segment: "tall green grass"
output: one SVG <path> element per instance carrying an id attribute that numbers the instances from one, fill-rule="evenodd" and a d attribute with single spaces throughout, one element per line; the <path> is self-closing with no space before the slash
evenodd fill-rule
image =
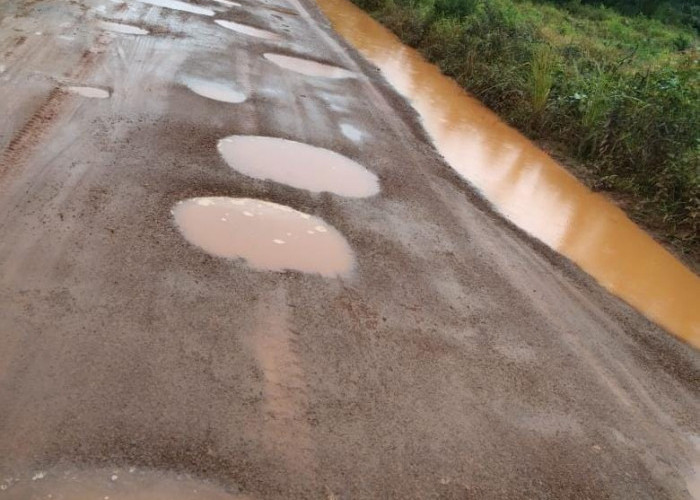
<path id="1" fill-rule="evenodd" d="M 555 144 L 560 153 L 586 166 L 593 187 L 619 193 L 630 213 L 697 258 L 700 253 L 700 178 L 700 63 L 699 40 L 692 16 L 684 0 L 667 1 L 653 12 L 656 17 L 621 15 L 630 0 L 605 0 L 611 7 L 590 5 L 579 1 L 511 0 L 353 0 L 398 34 L 407 43 L 421 50 L 429 60 L 529 136 Z M 667 23 L 662 18 L 663 8 L 677 10 Z"/>

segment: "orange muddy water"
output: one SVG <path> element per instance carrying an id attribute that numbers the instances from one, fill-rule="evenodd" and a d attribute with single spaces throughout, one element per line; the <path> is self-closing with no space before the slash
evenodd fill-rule
<path id="1" fill-rule="evenodd" d="M 380 68 L 383 75 L 412 105 L 420 115 L 424 127 L 440 152 L 454 169 L 477 188 L 504 216 L 529 233 L 572 260 L 592 276 L 603 286 L 635 307 L 649 318 L 696 347 L 700 348 L 700 279 L 629 219 L 620 209 L 600 195 L 592 192 L 546 154 L 463 90 L 457 83 L 441 74 L 438 68 L 424 60 L 418 52 L 402 44 L 397 37 L 347 0 L 318 0 L 318 4 L 338 33 L 351 43 L 366 58 Z"/>

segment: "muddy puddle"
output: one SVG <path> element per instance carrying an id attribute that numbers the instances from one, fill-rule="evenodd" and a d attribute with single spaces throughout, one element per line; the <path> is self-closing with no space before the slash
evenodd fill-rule
<path id="1" fill-rule="evenodd" d="M 262 180 L 270 180 L 317 193 L 325 191 L 348 197 L 368 197 L 377 194 L 380 190 L 377 176 L 356 162 L 333 151 L 286 139 L 257 136 L 230 136 L 219 141 L 218 150 L 226 162 L 235 170 L 245 175 Z"/>
<path id="2" fill-rule="evenodd" d="M 336 30 L 382 71 L 384 76 L 415 108 L 438 150 L 455 170 L 472 184 L 505 216 L 521 228 L 572 260 L 610 291 L 623 299 L 648 317 L 696 347 L 700 347 L 700 279 L 635 224 L 618 208 L 600 195 L 592 192 L 543 152 L 465 92 L 452 80 L 442 75 L 438 68 L 426 62 L 419 53 L 405 46 L 392 34 L 347 0 L 319 0 L 319 5 Z"/>
<path id="3" fill-rule="evenodd" d="M 246 95 L 230 84 L 225 82 L 209 80 L 196 77 L 186 77 L 182 79 L 182 83 L 192 91 L 199 95 L 213 100 L 230 103 L 240 103 L 246 100 Z"/>
<path id="4" fill-rule="evenodd" d="M 137 0 L 140 2 L 159 7 L 207 16 L 214 16 L 215 12 L 211 9 L 177 0 Z"/>
<path id="5" fill-rule="evenodd" d="M 135 26 L 125 24 L 115 23 L 106 21 L 102 21 L 99 23 L 99 27 L 105 30 L 117 33 L 135 35 L 145 35 L 149 34 L 149 31 Z"/>
<path id="6" fill-rule="evenodd" d="M 133 468 L 110 468 L 91 470 L 67 469 L 47 471 L 35 471 L 24 477 L 9 477 L 0 479 L 0 498 L 8 500 L 185 500 L 248 500 L 252 498 L 245 495 L 229 493 L 219 486 L 184 475 Z"/>
<path id="7" fill-rule="evenodd" d="M 282 68 L 289 70 L 308 76 L 313 76 L 334 79 L 349 78 L 356 77 L 355 73 L 343 68 L 302 58 L 273 53 L 265 53 L 264 56 L 267 60 Z"/>
<path id="8" fill-rule="evenodd" d="M 334 228 L 319 218 L 295 210 L 290 207 L 256 199 L 219 197 L 201 197 L 178 202 L 173 209 L 173 216 L 182 235 L 192 244 L 215 256 L 234 259 L 241 258 L 253 269 L 276 271 L 293 270 L 308 273 L 317 273 L 327 277 L 345 276 L 350 273 L 354 265 L 353 253 L 345 238 Z"/>
<path id="9" fill-rule="evenodd" d="M 215 23 L 227 29 L 246 35 L 269 40 L 276 40 L 281 38 L 280 35 L 264 29 L 258 28 L 252 26 L 231 21 L 216 19 Z"/>
<path id="10" fill-rule="evenodd" d="M 101 99 L 105 99 L 110 97 L 109 91 L 99 88 L 94 87 L 72 86 L 62 88 L 67 92 L 79 95 L 85 97 L 90 98 Z"/>

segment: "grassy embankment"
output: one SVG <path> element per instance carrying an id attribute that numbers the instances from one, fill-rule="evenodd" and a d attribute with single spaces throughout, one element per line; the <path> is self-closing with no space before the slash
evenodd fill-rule
<path id="1" fill-rule="evenodd" d="M 700 8 L 696 1 L 678 0 L 660 6 L 660 2 L 639 0 L 604 0 L 609 6 L 584 5 L 577 1 L 560 2 L 533 0 L 352 0 L 435 63 L 451 77 L 531 138 L 543 142 L 559 157 L 572 159 L 578 174 L 594 188 L 611 192 L 631 216 L 685 253 L 696 264 L 700 248 L 700 74 L 699 53 Z"/>

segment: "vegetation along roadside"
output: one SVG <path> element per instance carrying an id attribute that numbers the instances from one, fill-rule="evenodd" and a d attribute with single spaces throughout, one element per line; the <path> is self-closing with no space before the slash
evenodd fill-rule
<path id="1" fill-rule="evenodd" d="M 566 164 L 576 164 L 575 172 L 595 189 L 609 191 L 629 214 L 676 249 L 696 270 L 700 253 L 700 56 L 700 3 L 696 0 L 677 0 L 662 2 L 647 0 L 606 0 L 592 4 L 581 1 L 507 0 L 352 0 L 393 31 L 407 44 L 418 49 L 444 72 L 527 135 L 543 144 Z"/>

